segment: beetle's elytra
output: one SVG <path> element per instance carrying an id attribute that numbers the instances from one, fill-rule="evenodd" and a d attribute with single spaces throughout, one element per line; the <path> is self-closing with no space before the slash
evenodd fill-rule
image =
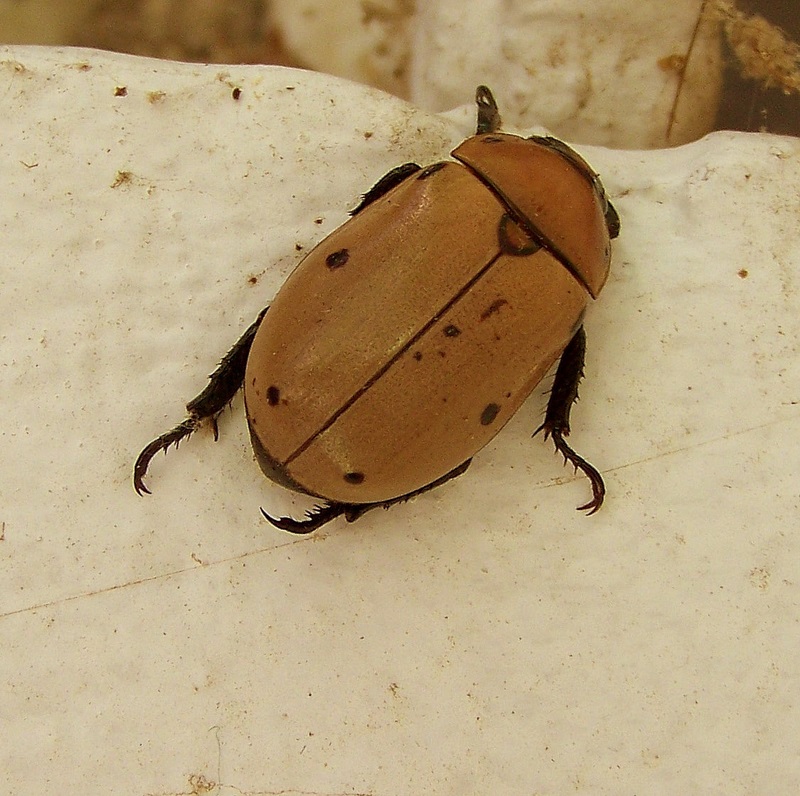
<path id="1" fill-rule="evenodd" d="M 275 482 L 326 501 L 301 520 L 265 517 L 277 527 L 296 533 L 309 533 L 340 514 L 353 521 L 374 506 L 386 507 L 437 486 L 467 470 L 473 455 L 491 440 L 560 357 L 544 421 L 541 428 L 567 460 L 589 478 L 594 496 L 581 508 L 593 514 L 603 502 L 605 488 L 599 472 L 567 445 L 570 413 L 583 372 L 585 337 L 582 322 L 587 303 L 599 295 L 610 268 L 610 240 L 619 233 L 619 219 L 597 176 L 578 154 L 557 139 L 533 136 L 526 138 L 500 133 L 500 115 L 489 88 L 477 88 L 478 131 L 451 152 L 453 159 L 422 168 L 411 162 L 393 169 L 365 194 L 348 221 L 315 247 L 296 268 L 273 300 L 220 363 L 205 390 L 187 405 L 188 418 L 144 448 L 133 467 L 136 492 L 150 492 L 143 482 L 151 457 L 192 433 L 205 420 L 216 430 L 216 418 L 242 385 L 253 448 L 263 472 Z"/>

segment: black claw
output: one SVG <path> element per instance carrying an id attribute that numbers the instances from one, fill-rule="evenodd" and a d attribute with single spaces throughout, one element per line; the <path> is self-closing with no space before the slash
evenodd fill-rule
<path id="1" fill-rule="evenodd" d="M 141 477 L 138 478 L 138 481 L 135 476 L 134 483 L 134 487 L 137 494 L 141 496 L 145 494 L 149 495 L 152 493 L 146 486 L 141 479 Z"/>
<path id="2" fill-rule="evenodd" d="M 306 512 L 306 519 L 298 520 L 288 517 L 275 518 L 266 513 L 262 507 L 260 510 L 264 517 L 275 527 L 288 532 L 301 535 L 309 534 L 347 511 L 348 504 L 333 503 L 327 506 L 318 506 L 311 510 Z"/>
<path id="3" fill-rule="evenodd" d="M 591 485 L 593 496 L 592 500 L 581 506 L 577 507 L 577 510 L 587 512 L 587 516 L 590 516 L 599 510 L 604 501 L 605 493 L 605 488 L 603 480 L 599 472 L 589 464 L 585 462 L 586 466 L 580 468 L 589 479 Z"/>
<path id="4" fill-rule="evenodd" d="M 587 516 L 595 513 L 603 504 L 605 493 L 605 486 L 601 475 L 593 466 L 579 455 L 566 443 L 560 430 L 556 429 L 545 429 L 545 437 L 551 436 L 556 448 L 564 457 L 566 463 L 572 463 L 576 473 L 580 469 L 589 480 L 591 485 L 593 496 L 592 500 L 576 509 L 580 511 L 587 511 Z"/>
<path id="5" fill-rule="evenodd" d="M 134 466 L 133 483 L 135 491 L 140 495 L 151 493 L 143 481 L 148 469 L 150 462 L 159 451 L 166 451 L 172 445 L 178 446 L 180 441 L 195 431 L 201 421 L 195 417 L 189 417 L 180 424 L 151 442 L 143 449 L 137 458 Z"/>
<path id="6" fill-rule="evenodd" d="M 604 496 L 601 494 L 599 495 L 595 495 L 593 499 L 587 503 L 575 509 L 579 511 L 587 511 L 587 516 L 593 515 L 602 505 Z M 594 490 L 594 483 L 593 485 L 593 492 Z"/>

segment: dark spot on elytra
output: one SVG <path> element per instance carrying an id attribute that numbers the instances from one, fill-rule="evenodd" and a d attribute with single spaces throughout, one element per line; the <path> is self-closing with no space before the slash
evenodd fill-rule
<path id="1" fill-rule="evenodd" d="M 497 313 L 502 306 L 508 305 L 508 301 L 504 297 L 493 302 L 480 316 L 481 320 L 485 320 L 493 314 Z"/>
<path id="2" fill-rule="evenodd" d="M 344 480 L 348 483 L 357 485 L 363 483 L 365 477 L 363 473 L 359 472 L 349 472 L 344 474 Z"/>
<path id="3" fill-rule="evenodd" d="M 494 403 L 489 403 L 484 409 L 481 414 L 480 421 L 482 425 L 486 426 L 492 423 L 495 419 L 500 409 L 499 405 Z"/>
<path id="4" fill-rule="evenodd" d="M 418 175 L 417 178 L 419 180 L 423 180 L 445 167 L 448 164 L 445 162 L 440 162 L 424 168 Z"/>
<path id="5" fill-rule="evenodd" d="M 330 254 L 326 257 L 326 265 L 331 269 L 336 269 L 346 264 L 349 259 L 349 250 L 345 248 L 334 252 Z"/>
<path id="6" fill-rule="evenodd" d="M 451 324 L 444 328 L 444 335 L 448 337 L 456 337 L 461 334 L 461 330 L 456 326 Z"/>
<path id="7" fill-rule="evenodd" d="M 266 392 L 267 401 L 270 406 L 275 406 L 279 404 L 280 398 L 280 391 L 278 387 L 274 385 L 271 385 Z"/>
<path id="8" fill-rule="evenodd" d="M 416 361 L 420 361 L 424 357 L 423 356 L 422 352 L 418 351 L 416 351 L 413 356 Z"/>

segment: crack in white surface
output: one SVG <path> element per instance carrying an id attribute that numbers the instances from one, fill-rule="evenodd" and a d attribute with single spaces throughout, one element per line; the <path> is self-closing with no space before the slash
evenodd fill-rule
<path id="1" fill-rule="evenodd" d="M 164 572 L 146 577 L 134 579 L 118 584 L 91 590 L 49 601 L 45 601 L 11 611 L 0 613 L 0 620 L 13 616 L 43 609 L 52 608 L 86 598 L 94 597 L 137 586 L 168 579 L 202 569 L 215 567 L 273 551 L 304 542 L 312 542 L 316 540 L 299 538 L 270 548 L 262 548 L 211 562 L 199 563 L 195 566 L 189 566 Z M 317 542 L 325 537 L 321 535 L 316 538 Z"/>
<path id="2" fill-rule="evenodd" d="M 93 597 L 186 574 L 197 570 L 225 565 L 261 554 L 269 554 L 287 547 L 306 542 L 318 542 L 327 538 L 335 531 L 332 529 L 326 532 L 318 532 L 312 536 L 293 538 L 282 544 L 267 548 L 262 548 L 210 562 L 201 561 L 192 554 L 193 560 L 197 561 L 199 565 L 176 569 L 147 577 L 130 580 L 123 583 L 84 592 L 50 601 L 41 602 L 0 614 L 0 620 L 19 614 L 55 607 L 81 599 Z M 713 445 L 781 424 L 797 422 L 798 417 L 778 419 L 705 440 L 695 442 L 605 469 L 603 473 L 608 474 Z M 536 491 L 552 488 L 570 482 L 584 479 L 581 475 L 553 478 L 550 482 L 531 488 Z"/>

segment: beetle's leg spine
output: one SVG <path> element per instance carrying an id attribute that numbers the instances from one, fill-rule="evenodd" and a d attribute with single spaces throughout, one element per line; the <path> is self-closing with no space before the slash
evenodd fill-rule
<path id="1" fill-rule="evenodd" d="M 161 435 L 146 446 L 138 456 L 134 465 L 133 484 L 135 490 L 139 495 L 151 493 L 143 481 L 152 458 L 160 451 L 165 451 L 172 445 L 178 446 L 181 441 L 193 433 L 207 419 L 212 426 L 215 442 L 218 438 L 217 418 L 243 385 L 247 359 L 257 330 L 268 308 L 259 313 L 257 318 L 222 359 L 219 365 L 209 377 L 209 383 L 200 394 L 187 403 L 187 418 L 169 431 Z"/>
<path id="2" fill-rule="evenodd" d="M 583 376 L 586 344 L 585 330 L 581 326 L 563 352 L 556 373 L 543 424 L 535 431 L 533 436 L 544 430 L 545 439 L 552 438 L 557 451 L 561 453 L 574 467 L 576 471 L 580 469 L 589 480 L 591 485 L 593 496 L 591 500 L 577 509 L 593 514 L 600 508 L 604 500 L 605 488 L 602 476 L 593 466 L 571 448 L 565 441 L 570 432 L 570 411 L 578 396 L 578 386 Z"/>

